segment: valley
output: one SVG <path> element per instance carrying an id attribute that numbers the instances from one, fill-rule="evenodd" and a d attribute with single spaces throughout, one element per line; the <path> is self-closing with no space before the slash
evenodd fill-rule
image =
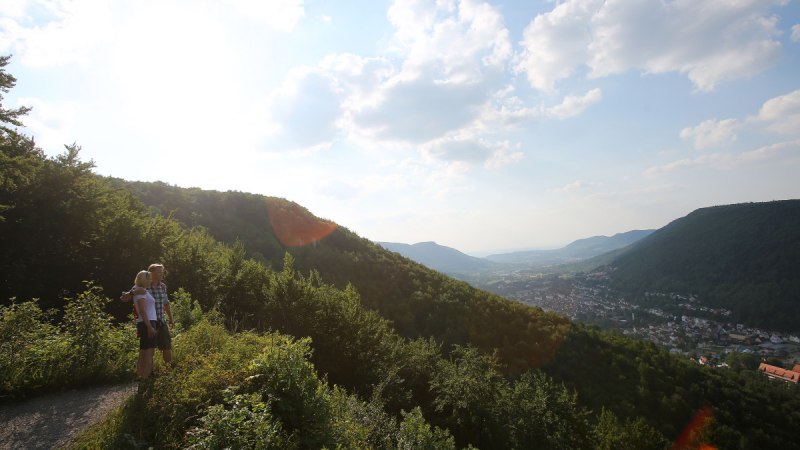
<path id="1" fill-rule="evenodd" d="M 608 286 L 609 274 L 603 270 L 569 277 L 556 274 L 536 274 L 525 271 L 496 271 L 490 276 L 485 276 L 481 288 L 524 304 L 567 316 L 572 320 L 620 332 L 624 335 L 651 342 L 673 353 L 714 366 L 727 367 L 729 361 L 743 355 L 750 355 L 758 359 L 769 359 L 772 363 L 789 367 L 800 362 L 800 332 L 785 332 L 756 327 L 746 323 L 737 323 L 731 320 L 731 310 L 704 306 L 698 297 L 683 293 L 648 292 L 641 298 L 634 299 L 615 291 Z"/>

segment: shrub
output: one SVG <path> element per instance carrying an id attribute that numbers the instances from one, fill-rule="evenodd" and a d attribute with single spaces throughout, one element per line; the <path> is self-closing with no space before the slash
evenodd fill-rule
<path id="1" fill-rule="evenodd" d="M 191 298 L 191 295 L 182 288 L 179 288 L 177 292 L 172 293 L 170 303 L 172 313 L 177 329 L 176 331 L 187 330 L 200 321 L 203 317 L 203 311 L 198 301 Z"/>
<path id="2" fill-rule="evenodd" d="M 249 449 L 291 449 L 296 447 L 296 442 L 287 435 L 279 421 L 275 420 L 270 411 L 270 403 L 261 401 L 259 394 L 233 394 L 232 390 L 227 390 L 225 403 L 211 406 L 200 420 L 201 426 L 189 432 L 189 449 L 217 449 L 226 448 Z"/>
<path id="3" fill-rule="evenodd" d="M 76 382 L 97 382 L 98 378 L 102 380 L 118 379 L 131 374 L 135 364 L 135 356 L 138 350 L 134 332 L 129 325 L 114 326 L 110 315 L 104 312 L 104 306 L 111 301 L 102 296 L 102 289 L 87 281 L 85 291 L 79 294 L 77 298 L 66 300 L 62 327 L 70 345 L 69 360 L 69 377 Z"/>
<path id="4" fill-rule="evenodd" d="M 274 342 L 254 359 L 250 367 L 255 388 L 272 404 L 275 415 L 279 417 L 289 432 L 297 436 L 302 447 L 307 448 L 319 448 L 332 442 L 330 407 L 327 400 L 327 385 L 318 378 L 313 365 L 309 360 L 311 354 L 310 345 L 312 340 L 305 338 L 296 341 L 289 337 L 273 335 Z"/>
<path id="5" fill-rule="evenodd" d="M 397 448 L 400 450 L 436 450 L 455 449 L 455 443 L 454 439 L 448 432 L 437 427 L 431 427 L 425 420 L 419 407 L 415 407 L 410 413 L 402 412 L 403 418 L 399 428 Z"/>
<path id="6" fill-rule="evenodd" d="M 33 300 L 0 307 L 0 395 L 7 398 L 15 398 L 43 390 L 72 387 L 83 384 L 125 379 L 132 376 L 136 358 L 137 347 L 135 333 L 129 325 L 111 325 L 111 318 L 103 309 L 108 300 L 103 297 L 100 289 L 88 282 L 86 290 L 73 299 L 67 299 L 63 319 L 59 326 L 51 323 L 55 315 L 54 311 L 42 311 L 37 300 Z"/>
<path id="7" fill-rule="evenodd" d="M 11 306 L 0 306 L 0 381 L 0 394 L 4 397 L 15 397 L 51 384 L 55 384 L 55 380 L 61 382 L 66 372 L 63 366 L 69 352 L 69 343 L 59 328 L 48 323 L 53 311 L 43 312 L 35 300 L 18 303 L 12 300 Z"/>

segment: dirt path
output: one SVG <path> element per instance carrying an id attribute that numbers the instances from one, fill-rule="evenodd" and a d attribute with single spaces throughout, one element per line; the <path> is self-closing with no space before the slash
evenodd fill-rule
<path id="1" fill-rule="evenodd" d="M 51 394 L 14 404 L 0 405 L 0 449 L 44 449 L 61 448 L 73 440 L 85 428 L 97 422 L 136 391 L 136 383 L 123 385 L 95 387 L 69 391 L 63 393 Z"/>

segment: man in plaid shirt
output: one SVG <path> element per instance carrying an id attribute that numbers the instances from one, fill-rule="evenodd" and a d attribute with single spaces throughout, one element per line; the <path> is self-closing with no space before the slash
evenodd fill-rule
<path id="1" fill-rule="evenodd" d="M 174 325 L 170 305 L 167 294 L 167 287 L 163 282 L 163 278 L 165 274 L 164 266 L 160 264 L 151 264 L 148 269 L 151 275 L 151 285 L 148 290 L 155 300 L 156 315 L 159 325 L 157 332 L 157 343 L 158 347 L 162 352 L 163 359 L 166 364 L 170 364 L 172 360 L 170 327 Z M 168 321 L 165 320 L 164 312 L 168 317 Z"/>
<path id="2" fill-rule="evenodd" d="M 156 318 L 158 322 L 157 335 L 157 346 L 161 350 L 163 359 L 166 364 L 170 364 L 172 360 L 170 327 L 174 325 L 171 309 L 167 294 L 167 288 L 163 281 L 165 270 L 163 264 L 152 264 L 147 268 L 151 275 L 151 285 L 147 289 L 155 300 Z M 120 298 L 123 301 L 129 301 L 132 297 L 131 291 L 123 294 Z M 169 320 L 165 320 L 165 312 Z M 134 315 L 136 313 L 134 305 Z"/>

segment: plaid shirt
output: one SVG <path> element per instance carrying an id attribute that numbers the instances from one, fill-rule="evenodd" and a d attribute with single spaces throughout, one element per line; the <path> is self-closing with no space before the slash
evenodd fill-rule
<path id="1" fill-rule="evenodd" d="M 160 283 L 157 287 L 148 287 L 147 289 L 154 298 L 155 300 L 156 320 L 165 321 L 164 312 L 164 305 L 169 305 L 169 301 L 167 295 L 166 285 L 164 283 Z"/>

